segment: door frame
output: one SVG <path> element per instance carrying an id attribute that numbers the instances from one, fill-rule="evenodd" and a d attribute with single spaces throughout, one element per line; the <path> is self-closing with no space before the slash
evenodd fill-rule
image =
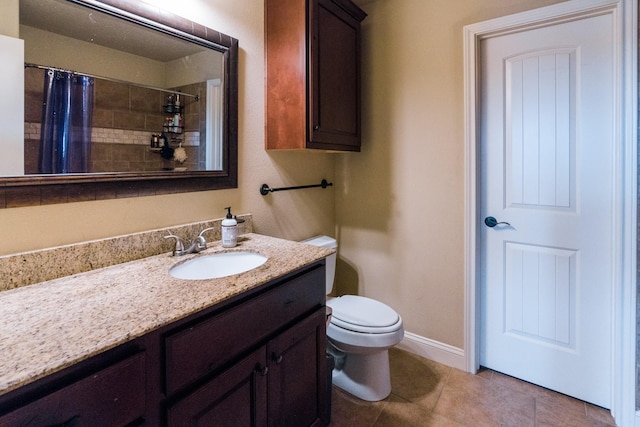
<path id="1" fill-rule="evenodd" d="M 478 256 L 479 223 L 478 200 L 478 127 L 479 123 L 478 104 L 479 44 L 481 40 L 559 22 L 566 22 L 593 15 L 612 15 L 617 48 L 614 75 L 616 87 L 616 110 L 614 114 L 616 141 L 615 166 L 615 239 L 614 270 L 616 287 L 613 291 L 612 324 L 612 381 L 611 412 L 618 425 L 640 427 L 640 412 L 636 414 L 635 402 L 636 354 L 637 200 L 637 100 L 637 62 L 638 8 L 635 0 L 570 0 L 558 4 L 465 26 L 463 31 L 464 49 L 465 217 L 464 221 L 465 251 L 465 364 L 467 372 L 476 373 L 479 367 L 479 330 L 480 326 Z"/>

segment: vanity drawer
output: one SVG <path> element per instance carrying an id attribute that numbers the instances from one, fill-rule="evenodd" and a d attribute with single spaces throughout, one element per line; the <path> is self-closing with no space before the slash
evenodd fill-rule
<path id="1" fill-rule="evenodd" d="M 124 426 L 143 417 L 145 412 L 145 362 L 144 353 L 139 353 L 57 390 L 43 397 L 0 417 L 1 427 L 22 426 L 47 426 L 58 425 L 81 426 Z"/>
<path id="2" fill-rule="evenodd" d="M 166 391 L 169 395 L 198 379 L 256 345 L 289 323 L 312 310 L 325 305 L 325 269 L 320 265 L 315 268 L 269 290 L 262 294 L 188 328 L 170 335 L 165 339 L 166 371 Z"/>

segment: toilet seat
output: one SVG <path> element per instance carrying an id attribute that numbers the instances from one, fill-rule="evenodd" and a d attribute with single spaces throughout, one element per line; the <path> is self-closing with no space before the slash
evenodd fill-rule
<path id="1" fill-rule="evenodd" d="M 331 324 L 337 327 L 360 333 L 377 334 L 382 334 L 394 332 L 403 326 L 400 316 L 390 307 L 378 301 L 366 297 L 351 295 L 346 295 L 341 297 L 331 299 L 327 301 L 327 305 L 331 307 L 332 311 Z"/>

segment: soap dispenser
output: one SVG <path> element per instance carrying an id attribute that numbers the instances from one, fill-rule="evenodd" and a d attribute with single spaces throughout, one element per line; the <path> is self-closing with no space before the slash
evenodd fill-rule
<path id="1" fill-rule="evenodd" d="M 231 207 L 226 207 L 227 212 L 226 217 L 221 223 L 222 247 L 229 248 L 237 246 L 237 220 L 232 216 L 231 211 Z"/>

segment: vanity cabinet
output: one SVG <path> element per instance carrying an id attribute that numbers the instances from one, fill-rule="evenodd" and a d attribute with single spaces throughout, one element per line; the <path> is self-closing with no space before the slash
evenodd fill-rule
<path id="1" fill-rule="evenodd" d="M 349 0 L 265 0 L 266 98 L 266 149 L 315 149 L 333 151 L 360 151 L 361 140 L 360 75 L 360 23 L 367 15 Z"/>
<path id="2" fill-rule="evenodd" d="M 324 268 L 316 268 L 288 280 L 251 299 L 168 335 L 165 339 L 166 385 L 168 400 L 168 425 L 196 425 L 219 426 L 237 425 L 260 426 L 325 425 L 326 390 L 326 333 L 324 299 Z"/>
<path id="3" fill-rule="evenodd" d="M 134 425 L 167 426 L 199 425 L 214 426 L 320 426 L 328 424 L 325 304 L 325 265 L 323 260 L 238 294 L 224 301 L 150 332 L 145 335 L 6 394 L 0 396 L 0 426 L 130 426 Z"/>
<path id="4" fill-rule="evenodd" d="M 327 405 L 325 390 L 326 384 L 320 372 L 326 372 L 325 346 L 325 310 L 321 309 L 301 322 L 222 371 L 205 384 L 168 408 L 168 426 L 196 425 L 219 426 L 241 425 L 246 426 L 318 426 L 329 424 L 322 409 Z"/>

